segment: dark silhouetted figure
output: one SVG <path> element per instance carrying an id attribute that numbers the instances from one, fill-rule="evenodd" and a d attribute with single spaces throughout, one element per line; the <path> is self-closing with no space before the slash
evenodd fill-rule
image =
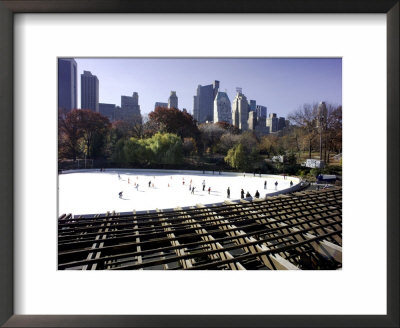
<path id="1" fill-rule="evenodd" d="M 277 190 L 278 182 L 276 180 L 275 185 L 275 190 Z"/>
<path id="2" fill-rule="evenodd" d="M 256 189 L 255 198 L 259 198 L 260 196 L 259 191 L 258 193 L 258 189 L 257 191 Z"/>
<path id="3" fill-rule="evenodd" d="M 241 189 L 241 198 L 244 198 L 245 193 L 244 195 L 244 191 L 245 190 Z"/>
<path id="4" fill-rule="evenodd" d="M 267 181 L 265 179 L 264 185 L 264 189 L 267 189 Z"/>
<path id="5" fill-rule="evenodd" d="M 227 191 L 227 198 L 230 198 L 230 189 L 228 186 Z"/>
<path id="6" fill-rule="evenodd" d="M 119 192 L 119 198 L 123 198 L 122 197 L 123 192 L 121 192 L 123 191 Z"/>
<path id="7" fill-rule="evenodd" d="M 248 191 L 246 194 L 246 198 L 251 197 L 250 193 Z"/>

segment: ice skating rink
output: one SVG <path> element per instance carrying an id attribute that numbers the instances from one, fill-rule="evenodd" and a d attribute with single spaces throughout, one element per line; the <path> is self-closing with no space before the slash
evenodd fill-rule
<path id="1" fill-rule="evenodd" d="M 231 173 L 219 173 L 191 171 L 163 171 L 108 169 L 103 172 L 97 170 L 84 170 L 66 171 L 59 175 L 59 215 L 71 213 L 75 215 L 82 214 L 90 214 L 112 212 L 126 212 L 161 209 L 169 209 L 179 207 L 193 206 L 197 204 L 203 204 L 218 203 L 227 200 L 227 188 L 230 187 L 230 200 L 240 199 L 242 188 L 253 197 L 257 190 L 262 198 L 268 193 L 273 193 L 290 187 L 290 180 L 295 185 L 300 182 L 298 178 L 269 175 L 261 175 L 245 174 L 235 175 Z M 189 186 L 195 187 L 194 194 L 189 190 Z M 264 189 L 264 181 L 267 181 L 267 189 Z M 204 179 L 205 183 L 205 191 L 202 186 Z M 122 190 L 122 199 L 118 196 Z M 279 183 L 275 189 L 275 181 Z M 207 193 L 210 186 L 211 192 Z M 137 189 L 135 185 L 140 185 Z"/>

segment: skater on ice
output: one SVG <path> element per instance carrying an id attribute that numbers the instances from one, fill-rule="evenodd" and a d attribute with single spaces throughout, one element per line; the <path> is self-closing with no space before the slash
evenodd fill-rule
<path id="1" fill-rule="evenodd" d="M 211 191 L 211 187 L 209 187 L 208 189 L 208 193 L 209 195 Z"/>
<path id="2" fill-rule="evenodd" d="M 230 196 L 230 189 L 228 186 L 227 191 L 227 197 L 229 200 Z"/>
<path id="3" fill-rule="evenodd" d="M 123 192 L 121 192 L 123 191 L 119 192 L 119 198 L 123 198 L 122 197 Z"/>
<path id="4" fill-rule="evenodd" d="M 202 185 L 203 187 L 203 191 L 205 191 L 205 187 L 206 185 L 205 180 L 203 180 Z"/>
<path id="5" fill-rule="evenodd" d="M 192 187 L 191 193 L 194 194 L 195 187 Z"/>
<path id="6" fill-rule="evenodd" d="M 244 195 L 244 191 L 245 190 L 241 189 L 241 198 L 244 198 L 245 194 Z"/>
<path id="7" fill-rule="evenodd" d="M 276 180 L 275 185 L 275 190 L 277 190 L 278 182 Z"/>
<path id="8" fill-rule="evenodd" d="M 294 186 L 293 185 L 293 181 L 290 181 L 290 187 Z"/>
<path id="9" fill-rule="evenodd" d="M 259 198 L 260 196 L 259 191 L 258 193 L 258 189 L 257 191 L 256 189 L 255 198 Z"/>
<path id="10" fill-rule="evenodd" d="M 267 189 L 267 181 L 265 179 L 264 185 L 264 189 Z"/>

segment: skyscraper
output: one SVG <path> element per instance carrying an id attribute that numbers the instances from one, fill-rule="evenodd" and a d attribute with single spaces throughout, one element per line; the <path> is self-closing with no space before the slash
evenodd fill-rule
<path id="1" fill-rule="evenodd" d="M 73 109 L 77 108 L 77 64 L 75 60 L 71 58 L 59 58 L 58 61 L 58 108 L 64 111 L 64 112 L 68 112 Z"/>
<path id="2" fill-rule="evenodd" d="M 214 123 L 221 122 L 225 122 L 231 124 L 232 124 L 232 116 L 231 103 L 229 98 L 226 92 L 218 92 L 215 98 L 214 103 L 214 115 L 213 119 Z"/>
<path id="3" fill-rule="evenodd" d="M 171 91 L 170 96 L 168 100 L 168 108 L 174 108 L 178 109 L 178 98 L 176 94 L 176 91 Z"/>
<path id="4" fill-rule="evenodd" d="M 108 118 L 111 121 L 109 122 L 113 122 L 115 118 L 115 113 L 116 105 L 114 104 L 103 103 L 99 103 L 99 113 L 104 116 Z"/>
<path id="5" fill-rule="evenodd" d="M 257 119 L 256 112 L 250 110 L 249 112 L 248 125 L 248 129 L 254 131 L 256 128 L 257 123 Z"/>
<path id="6" fill-rule="evenodd" d="M 286 125 L 286 122 L 284 117 L 279 117 L 278 122 L 278 128 L 277 128 L 279 131 L 284 129 Z"/>
<path id="7" fill-rule="evenodd" d="M 256 106 L 257 116 L 258 118 L 262 118 L 266 119 L 267 115 L 267 108 L 266 106 L 258 105 Z"/>
<path id="8" fill-rule="evenodd" d="M 270 133 L 277 132 L 278 130 L 278 121 L 277 114 L 275 113 L 270 113 L 266 121 L 266 124 L 269 128 Z"/>
<path id="9" fill-rule="evenodd" d="M 212 121 L 214 117 L 214 101 L 219 89 L 219 81 L 215 80 L 213 84 L 208 85 L 204 86 L 198 85 L 196 96 L 194 96 L 193 112 L 193 116 L 195 120 L 199 123 L 203 123 L 207 121 Z"/>
<path id="10" fill-rule="evenodd" d="M 249 103 L 249 111 L 257 112 L 256 111 L 256 105 L 257 107 L 256 102 L 256 100 L 250 100 Z"/>
<path id="11" fill-rule="evenodd" d="M 248 129 L 248 115 L 249 111 L 248 108 L 248 104 L 246 96 L 242 94 L 241 89 L 239 88 L 236 95 L 235 99 L 233 100 L 232 109 L 232 124 L 237 127 L 243 131 L 249 130 Z"/>
<path id="12" fill-rule="evenodd" d="M 90 71 L 85 71 L 81 76 L 81 109 L 89 109 L 94 111 L 99 112 L 99 81 L 96 75 L 92 75 Z"/>
<path id="13" fill-rule="evenodd" d="M 154 108 L 155 109 L 158 107 L 163 107 L 168 108 L 168 103 L 160 102 L 156 102 Z"/>
<path id="14" fill-rule="evenodd" d="M 142 119 L 140 110 L 140 106 L 138 103 L 139 97 L 138 99 L 138 94 L 137 92 L 133 92 L 132 97 L 126 96 L 121 96 L 121 108 L 123 119 L 131 122 L 136 123 L 142 124 Z"/>

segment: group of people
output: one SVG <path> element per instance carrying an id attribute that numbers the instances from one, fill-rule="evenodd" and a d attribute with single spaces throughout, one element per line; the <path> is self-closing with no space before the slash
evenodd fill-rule
<path id="1" fill-rule="evenodd" d="M 245 193 L 243 189 L 241 189 L 241 199 L 245 198 L 252 197 L 248 190 L 246 194 Z M 189 190 L 193 195 L 194 193 L 196 188 L 193 184 L 193 182 L 191 178 L 189 185 Z M 202 185 L 202 191 L 206 191 L 206 182 L 203 178 Z M 231 193 L 230 186 L 229 188 L 228 186 L 226 193 L 227 191 L 227 197 L 229 200 Z M 150 187 L 154 188 L 154 182 L 152 183 L 149 179 L 148 185 L 149 189 Z M 260 194 L 258 190 L 257 189 L 254 195 L 255 198 L 259 198 Z M 278 181 L 275 181 L 274 186 L 275 184 L 275 190 L 277 190 L 278 186 Z M 134 184 L 136 189 L 137 191 L 139 187 L 139 184 L 135 182 Z M 264 189 L 267 189 L 267 180 L 265 180 L 264 183 Z M 185 183 L 185 179 L 186 178 L 182 177 L 182 184 L 184 187 Z M 211 192 L 211 187 L 209 186 L 207 190 L 209 195 Z M 119 198 L 122 198 L 123 192 L 121 192 L 123 191 L 119 192 Z M 290 187 L 294 186 L 293 185 L 293 181 L 290 181 Z M 121 181 L 121 177 L 119 173 L 118 177 Z M 128 184 L 130 184 L 130 180 L 128 177 Z M 170 185 L 168 182 L 168 187 L 170 187 Z M 172 175 L 170 178 L 172 179 Z M 138 177 L 135 178 L 138 179 Z"/>
<path id="2" fill-rule="evenodd" d="M 134 186 L 137 191 L 139 190 L 139 183 L 134 182 Z M 123 192 L 124 191 L 120 191 L 118 194 L 119 198 L 121 198 L 122 200 Z M 118 179 L 121 180 L 121 177 L 119 173 L 118 174 Z M 130 178 L 128 178 L 127 181 L 128 184 L 130 184 Z M 149 188 L 151 182 L 149 180 Z M 138 177 L 135 178 L 138 180 Z M 105 170 L 103 169 L 102 169 L 103 171 Z M 154 188 L 154 183 L 153 186 Z"/>
<path id="3" fill-rule="evenodd" d="M 252 197 L 250 193 L 249 192 L 248 190 L 245 196 L 245 194 L 243 189 L 241 189 L 241 198 L 244 199 L 242 198 L 247 198 Z M 256 190 L 256 192 L 254 196 L 255 198 L 259 198 L 260 196 L 260 194 L 258 190 Z"/>

